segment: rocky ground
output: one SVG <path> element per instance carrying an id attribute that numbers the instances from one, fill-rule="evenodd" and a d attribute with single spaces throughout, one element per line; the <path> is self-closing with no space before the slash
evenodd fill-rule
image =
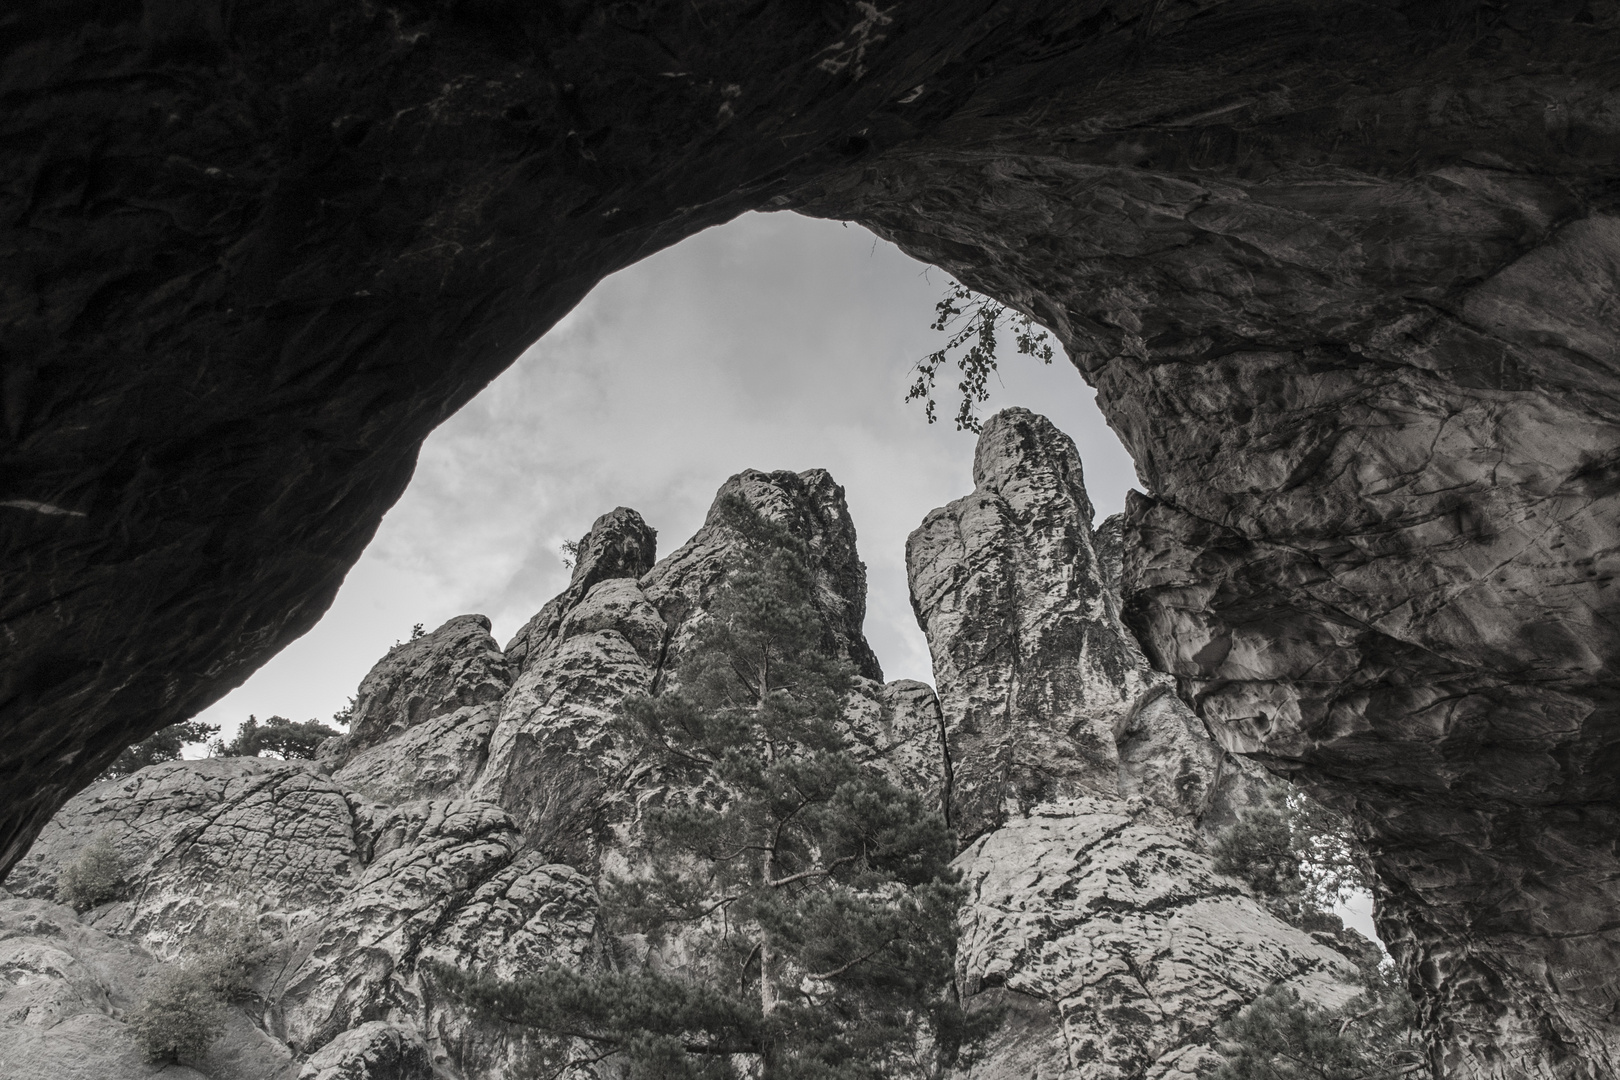
<path id="1" fill-rule="evenodd" d="M 594 880 L 648 788 L 612 740 L 609 720 L 625 694 L 653 689 L 677 673 L 681 642 L 726 569 L 736 539 L 713 520 L 674 554 L 655 562 L 656 534 L 631 510 L 603 515 L 583 541 L 571 584 L 500 649 L 482 616 L 461 616 L 384 656 L 361 684 L 349 734 L 324 744 L 316 761 L 219 759 L 162 764 L 86 790 L 55 816 L 7 883 L 15 898 L 0 902 L 0 970 L 5 988 L 0 1075 L 80 1077 L 206 1076 L 214 1080 L 415 1080 L 504 1076 L 514 1064 L 515 1044 L 439 999 L 421 964 L 429 958 L 515 977 L 553 962 L 587 967 L 597 960 Z M 1189 1080 L 1213 1055 L 1213 1025 L 1279 982 L 1328 1005 L 1349 999 L 1364 941 L 1291 927 L 1209 863 L 1205 841 L 1273 782 L 1216 745 L 1119 622 L 1117 521 L 1095 531 L 1074 445 L 1040 416 L 1013 409 L 987 423 L 975 464 L 973 493 L 929 515 L 907 545 L 914 605 L 933 651 L 938 690 L 910 681 L 887 683 L 862 636 L 865 578 L 841 489 L 824 473 L 741 473 L 722 487 L 811 540 L 824 610 L 862 676 L 849 712 L 851 739 L 898 780 L 939 800 L 964 839 L 958 864 L 970 889 L 957 975 L 969 1002 L 1008 1004 L 1010 1020 L 961 1080 Z M 246 908 L 277 945 L 207 1059 L 162 1071 L 142 1065 L 121 1020 L 156 966 L 186 960 L 214 912 Z M 125 853 L 131 885 L 124 898 L 83 915 L 49 903 L 57 869 L 98 838 Z"/>

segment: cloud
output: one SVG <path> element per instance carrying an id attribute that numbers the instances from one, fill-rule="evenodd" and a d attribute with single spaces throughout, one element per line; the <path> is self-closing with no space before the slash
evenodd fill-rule
<path id="1" fill-rule="evenodd" d="M 929 325 L 947 279 L 858 227 L 782 214 L 753 214 L 690 239 L 609 278 L 511 368 L 427 440 L 411 488 L 387 517 L 323 622 L 202 717 L 231 729 L 248 714 L 327 717 L 344 702 L 374 661 L 418 621 L 432 628 L 451 616 L 474 610 L 490 616 L 502 642 L 567 581 L 558 546 L 585 533 L 594 518 L 620 504 L 636 508 L 660 533 L 660 553 L 670 552 L 696 530 L 722 480 L 741 469 L 827 469 L 846 489 L 869 573 L 868 635 L 889 677 L 931 678 L 926 646 L 910 612 L 903 567 L 904 540 L 928 511 L 970 491 L 973 436 L 951 429 L 954 401 L 942 397 L 943 423 L 928 427 L 919 406 L 903 402 L 915 360 L 940 345 Z M 988 410 L 1020 404 L 1042 412 L 1077 440 L 1099 516 L 1116 512 L 1135 479 L 1131 463 L 1093 405 L 1093 393 L 1061 357 L 1048 368 L 1026 357 L 1007 358 Z"/>

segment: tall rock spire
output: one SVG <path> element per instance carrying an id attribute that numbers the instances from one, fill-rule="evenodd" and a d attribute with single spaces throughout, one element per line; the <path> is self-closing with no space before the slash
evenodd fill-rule
<path id="1" fill-rule="evenodd" d="M 1137 657 L 1110 601 L 1092 539 L 1092 505 L 1084 488 L 1082 466 L 1073 442 L 1044 418 L 1023 409 L 1008 409 L 986 422 L 974 459 L 975 492 L 929 514 L 907 542 L 907 564 L 914 610 L 929 641 L 954 764 L 951 820 L 965 840 L 1001 823 L 1007 806 L 1021 809 L 1051 798 L 1078 794 L 1117 795 L 1120 790 L 1116 724 L 1127 705 L 1147 687 Z"/>

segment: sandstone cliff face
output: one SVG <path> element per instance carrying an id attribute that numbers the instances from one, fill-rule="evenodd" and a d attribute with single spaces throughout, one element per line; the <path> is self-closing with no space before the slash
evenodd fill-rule
<path id="1" fill-rule="evenodd" d="M 623 697 L 652 689 L 724 574 L 738 538 L 715 515 L 684 547 L 654 566 L 655 534 L 633 511 L 621 508 L 601 517 L 582 541 L 571 584 L 500 650 L 481 616 L 461 616 L 384 656 L 361 684 L 350 734 L 324 743 L 316 762 L 227 759 L 169 763 L 84 792 L 55 817 L 10 882 L 28 896 L 49 896 L 57 869 L 93 839 L 106 838 L 127 855 L 129 897 L 88 914 L 85 921 L 173 962 L 191 955 L 212 910 L 250 909 L 277 942 L 276 955 L 259 973 L 252 1012 L 263 1029 L 302 1055 L 304 1080 L 422 1080 L 429 1075 L 503 1076 L 519 1050 L 504 1035 L 477 1027 L 438 1000 L 417 969 L 428 959 L 515 977 L 556 962 L 577 969 L 597 962 L 595 874 L 641 791 L 611 728 Z M 899 779 L 943 797 L 942 725 L 932 690 L 919 682 L 885 685 L 862 633 L 866 584 L 842 491 L 826 473 L 749 472 L 728 480 L 718 498 L 739 497 L 807 539 L 816 560 L 819 596 L 846 652 L 865 673 L 852 713 L 852 733 L 864 751 Z M 234 1080 L 236 1074 L 220 1066 L 213 1080 Z"/>
<path id="2" fill-rule="evenodd" d="M 225 1031 L 195 1068 L 184 1065 L 155 1066 L 148 1063 L 122 1023 L 125 1013 L 136 1006 L 159 975 L 162 962 L 134 944 L 83 925 L 71 909 L 38 900 L 0 898 L 0 1075 L 8 1080 L 176 1080 L 295 1080 L 301 1069 L 286 1048 L 260 1030 L 237 1008 L 226 1010 Z"/>
<path id="3" fill-rule="evenodd" d="M 1380 917 L 1437 1034 L 1444 1068 L 1458 1077 L 1601 1077 L 1619 1072 L 1616 867 L 1606 837 L 1616 826 L 1613 698 L 1615 490 L 1614 326 L 1602 307 L 1619 287 L 1620 247 L 1610 205 L 1568 187 L 1568 172 L 1536 177 L 1498 162 L 1526 158 L 1510 139 L 1494 156 L 1372 178 L 1317 165 L 1235 188 L 1207 173 L 1154 174 L 1122 162 L 1026 161 L 949 150 L 941 141 L 883 175 L 828 186 L 820 213 L 878 212 L 877 231 L 1033 313 L 1055 329 L 1136 461 L 1148 495 L 1132 500 L 1124 529 L 1126 615 L 1156 668 L 1171 673 L 1225 748 L 1264 761 L 1357 818 L 1381 876 Z M 1147 124 L 1129 128 L 1146 160 L 1204 153 Z M 1444 106 L 1421 124 L 1428 153 L 1441 153 Z M 953 224 L 918 226 L 917 205 L 952 218 Z M 976 184 L 939 178 L 949 168 L 975 169 Z M 1449 81 L 1431 101 L 1466 92 Z"/>
<path id="4" fill-rule="evenodd" d="M 958 859 L 972 893 L 964 912 L 959 975 L 962 991 L 1011 1005 L 1014 1019 L 970 1075 L 976 1078 L 1189 1078 L 1215 1058 L 1213 1026 L 1277 982 L 1292 985 L 1306 998 L 1338 1006 L 1356 993 L 1353 958 L 1278 919 L 1232 880 L 1214 873 L 1200 838 L 1258 799 L 1274 781 L 1222 751 L 1134 647 L 1107 582 L 1115 544 L 1097 543 L 1075 446 L 1043 418 L 1016 408 L 989 419 L 978 442 L 972 494 L 930 514 L 907 544 L 913 603 L 934 655 L 952 775 L 951 806 L 965 837 L 979 836 Z"/>
<path id="5" fill-rule="evenodd" d="M 791 208 L 863 222 L 1056 329 L 1136 457 L 1152 497 L 1132 510 L 1137 626 L 1156 663 L 1180 677 L 1230 749 L 1259 753 L 1359 816 L 1386 883 L 1382 910 L 1462 1076 L 1587 1076 L 1616 1071 L 1608 1004 L 1616 999 L 1613 625 L 1616 80 L 1620 11 L 1603 0 L 1464 2 L 1037 0 L 1011 8 L 952 0 L 804 5 L 360 5 L 320 0 L 152 3 L 13 3 L 5 14 L 4 366 L 0 387 L 0 518 L 5 529 L 0 697 L 0 867 L 14 864 L 50 816 L 134 738 L 197 712 L 316 620 L 409 476 L 419 443 L 608 272 L 749 208 Z"/>
<path id="6" fill-rule="evenodd" d="M 506 1076 L 521 1048 L 442 1003 L 419 971 L 426 959 L 517 977 L 555 962 L 582 969 L 597 962 L 595 877 L 649 790 L 614 741 L 612 718 L 622 698 L 666 680 L 734 554 L 735 536 L 717 513 L 679 550 L 654 565 L 653 530 L 623 507 L 599 519 L 582 542 L 572 582 L 500 651 L 480 617 L 460 617 L 385 656 L 363 682 L 350 735 L 327 743 L 316 762 L 227 759 L 165 764 L 88 790 L 57 815 L 11 881 L 30 896 L 48 895 L 56 868 L 92 839 L 106 837 L 131 857 L 129 897 L 86 915 L 84 933 L 173 962 L 193 954 L 200 930 L 220 907 L 252 910 L 277 944 L 245 1009 L 304 1080 L 415 1080 Z M 842 492 L 826 473 L 739 473 L 716 498 L 739 497 L 809 541 L 822 604 L 845 652 L 863 670 L 847 714 L 852 745 L 877 767 L 975 826 L 959 862 L 970 888 L 958 974 L 970 1000 L 1011 1002 L 1014 1018 L 965 1080 L 1183 1078 L 1210 1057 L 1211 1026 L 1278 981 L 1326 1003 L 1349 997 L 1353 966 L 1343 953 L 1280 922 L 1200 854 L 1199 832 L 1224 821 L 1268 782 L 1218 749 L 1123 632 L 1089 523 L 1091 513 L 1072 444 L 1041 418 L 1014 410 L 988 424 L 976 463 L 977 493 L 930 516 L 909 545 L 918 610 L 939 660 L 941 695 L 921 682 L 884 683 L 862 635 L 865 576 Z M 209 1080 L 249 1075 L 216 1063 Z"/>

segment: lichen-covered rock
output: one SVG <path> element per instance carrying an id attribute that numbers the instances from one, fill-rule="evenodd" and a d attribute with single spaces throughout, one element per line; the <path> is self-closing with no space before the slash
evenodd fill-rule
<path id="1" fill-rule="evenodd" d="M 881 683 L 881 668 L 863 635 L 866 601 L 865 567 L 856 550 L 856 533 L 842 489 L 824 469 L 801 472 L 747 470 L 729 478 L 720 488 L 702 527 L 690 540 L 652 569 L 641 581 L 645 593 L 667 622 L 677 626 L 703 610 L 732 560 L 739 537 L 722 520 L 722 503 L 736 497 L 769 520 L 786 528 L 808 545 L 817 589 L 813 598 L 835 637 L 838 649 L 853 662 L 861 676 Z"/>
<path id="2" fill-rule="evenodd" d="M 949 790 L 944 726 L 937 695 L 929 685 L 912 680 L 897 680 L 880 686 L 861 678 L 846 708 L 846 720 L 859 757 L 880 767 L 891 782 L 932 799 L 941 811 L 947 806 Z"/>
<path id="3" fill-rule="evenodd" d="M 603 516 L 581 544 L 584 572 L 521 633 L 522 672 L 498 700 L 479 702 L 506 664 L 476 617 L 463 617 L 385 657 L 367 678 L 368 725 L 321 764 L 243 759 L 171 763 L 84 793 L 42 839 L 39 856 L 70 854 L 100 832 L 141 851 L 129 897 L 95 912 L 96 921 L 182 959 L 213 904 L 249 906 L 276 935 L 275 957 L 255 984 L 255 1010 L 269 1032 L 309 1058 L 305 1079 L 509 1075 L 521 1060 L 521 1039 L 473 1020 L 435 993 L 429 961 L 516 979 L 555 963 L 582 971 L 599 962 L 597 874 L 625 854 L 625 830 L 639 801 L 661 795 L 622 742 L 616 720 L 624 697 L 678 684 L 680 650 L 739 551 L 718 507 L 694 539 L 638 578 L 627 573 L 651 553 L 651 531 L 628 509 Z M 973 893 L 962 915 L 961 984 L 972 1006 L 1003 999 L 1013 1014 L 971 1076 L 1103 1080 L 1185 1076 L 1210 1054 L 1211 1028 L 1274 980 L 1292 980 L 1313 1000 L 1335 1001 L 1352 966 L 1335 948 L 1282 924 L 1231 880 L 1213 874 L 1196 838 L 1264 794 L 1266 781 L 1218 749 L 1162 677 L 1149 671 L 1121 623 L 1103 562 L 1091 558 L 1090 510 L 1071 443 L 1042 419 L 1020 411 L 992 419 L 979 454 L 980 492 L 929 519 L 960 523 L 973 541 L 911 544 L 919 612 L 943 671 L 940 696 L 924 683 L 857 677 L 847 713 L 851 746 L 892 779 L 952 811 L 1000 800 L 958 862 Z M 719 498 L 735 495 L 805 539 L 839 645 L 859 668 L 877 669 L 860 631 L 865 578 L 841 489 L 824 473 L 743 473 L 726 482 Z M 993 745 L 1051 781 L 1034 786 L 1002 783 L 980 758 Z M 42 890 L 50 885 L 43 861 L 25 864 L 21 879 Z"/>
<path id="4" fill-rule="evenodd" d="M 965 840 L 996 826 L 1009 806 L 1021 811 L 1048 799 L 1083 794 L 1118 795 L 1119 759 L 1115 726 L 1127 706 L 1151 684 L 1113 615 L 1092 543 L 1090 504 L 1074 444 L 1045 419 L 1021 409 L 1010 409 L 985 422 L 974 460 L 975 493 L 929 514 L 907 541 L 907 563 L 913 606 L 929 640 L 952 759 L 951 820 Z"/>
<path id="5" fill-rule="evenodd" d="M 466 706 L 418 724 L 393 737 L 346 755 L 346 762 L 331 775 L 334 783 L 382 803 L 397 804 L 431 796 L 466 796 L 484 767 L 499 705 L 493 704 Z"/>
<path id="6" fill-rule="evenodd" d="M 488 704 L 502 699 L 512 682 L 511 666 L 489 632 L 492 624 L 481 614 L 454 617 L 432 632 L 395 647 L 364 677 L 356 697 L 349 732 L 340 744 L 346 757 L 419 724 L 462 708 Z M 324 758 L 333 768 L 341 763 Z"/>
<path id="7" fill-rule="evenodd" d="M 285 1047 L 256 1028 L 238 1008 L 224 1010 L 225 1028 L 200 1060 L 184 1065 L 155 1065 L 148 1062 L 123 1020 L 154 985 L 165 964 L 135 944 L 84 925 L 71 909 L 36 900 L 0 898 L 0 1077 L 4 1080 L 293 1080 L 299 1069 Z"/>
<path id="8" fill-rule="evenodd" d="M 626 761 L 614 729 L 619 704 L 627 695 L 651 691 L 661 659 L 665 625 L 633 579 L 609 579 L 598 582 L 561 621 L 557 639 L 527 666 L 503 702 L 490 744 L 489 759 L 474 794 L 507 808 L 525 837 L 525 843 L 556 861 L 591 869 L 595 864 L 611 807 L 623 793 L 614 783 Z"/>
<path id="9" fill-rule="evenodd" d="M 1216 745 L 1164 676 L 1151 671 L 1122 622 L 1110 581 L 1117 573 L 1117 526 L 1098 545 L 1073 443 L 1040 416 L 1009 409 L 986 422 L 975 461 L 975 493 L 931 514 L 907 544 L 914 604 L 935 656 L 954 813 L 973 842 L 957 859 L 971 894 L 963 910 L 958 979 L 969 1006 L 1009 1005 L 1009 1027 L 993 1036 L 966 1076 L 983 1080 L 1182 1080 L 1216 1058 L 1214 1027 L 1277 982 L 1288 982 L 1310 1000 L 1338 1006 L 1357 993 L 1354 935 L 1343 950 L 1285 923 L 1232 879 L 1214 873 L 1202 840 L 1278 784 Z"/>
<path id="10" fill-rule="evenodd" d="M 995 987 L 1052 1006 L 1045 1029 L 1034 1027 L 1020 1041 L 1051 1040 L 1047 1060 L 1067 1059 L 1069 1068 L 1054 1075 L 1084 1080 L 1135 1080 L 1199 1047 L 1211 1053 L 1215 1025 L 1279 982 L 1296 988 L 1307 1000 L 1338 1007 L 1359 992 L 1359 971 L 1345 956 L 1271 914 L 1235 880 L 1214 873 L 1190 829 L 1150 806 L 1110 799 L 1080 798 L 1045 803 L 983 836 L 957 858 L 971 896 L 963 909 L 958 968 L 964 993 Z M 1034 1048 L 1015 1045 L 1010 1053 L 988 1055 L 969 1075 L 987 1080 L 1015 1080 Z"/>
<path id="11" fill-rule="evenodd" d="M 379 1020 L 365 1023 L 342 1033 L 307 1059 L 298 1075 L 298 1080 L 435 1080 L 429 1049 L 415 1028 Z"/>
<path id="12" fill-rule="evenodd" d="M 353 888 L 335 902 L 322 920 L 306 929 L 279 988 L 276 1030 L 293 1047 L 307 1050 L 319 1047 L 356 1023 L 387 1016 L 394 1008 L 421 1011 L 413 964 L 421 947 L 484 883 L 512 861 L 520 842 L 511 818 L 493 804 L 464 800 L 430 800 L 397 808 L 379 823 L 372 859 Z"/>
<path id="13" fill-rule="evenodd" d="M 549 601 L 518 632 L 507 645 L 505 655 L 520 674 L 543 657 L 557 640 L 563 618 L 600 582 L 618 578 L 638 579 L 655 565 L 657 533 L 632 509 L 619 507 L 595 520 L 590 530 L 578 543 L 569 584 L 561 594 Z"/>
<path id="14" fill-rule="evenodd" d="M 355 808 L 347 794 L 308 763 L 245 757 L 164 763 L 146 768 L 126 779 L 98 784 L 73 801 L 51 822 L 13 882 L 18 894 L 51 897 L 58 869 L 73 859 L 83 845 L 105 837 L 123 857 L 130 886 L 122 900 L 97 910 L 91 917 L 100 929 L 134 938 L 157 955 L 172 959 L 183 954 L 214 902 L 248 902 L 257 910 L 276 913 L 284 924 L 295 925 L 318 919 L 355 884 L 361 871 L 363 835 L 357 834 Z"/>

